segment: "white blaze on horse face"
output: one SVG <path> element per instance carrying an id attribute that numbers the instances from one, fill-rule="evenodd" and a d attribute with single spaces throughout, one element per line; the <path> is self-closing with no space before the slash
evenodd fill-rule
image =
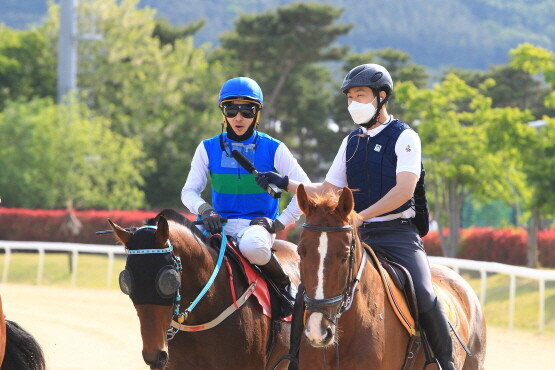
<path id="1" fill-rule="evenodd" d="M 324 299 L 324 263 L 328 248 L 328 240 L 327 233 L 323 232 L 319 239 L 318 251 L 320 259 L 317 274 L 317 285 L 315 299 Z M 307 322 L 305 334 L 308 340 L 315 342 L 320 342 L 326 337 L 326 332 L 322 330 L 322 325 L 323 313 L 316 312 L 311 314 Z"/>

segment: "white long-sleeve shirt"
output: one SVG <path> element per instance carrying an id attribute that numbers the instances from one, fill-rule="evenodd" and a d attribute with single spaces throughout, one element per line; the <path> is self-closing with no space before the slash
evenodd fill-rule
<path id="1" fill-rule="evenodd" d="M 202 191 L 206 188 L 209 176 L 208 161 L 208 155 L 202 141 L 197 147 L 191 163 L 191 168 L 181 194 L 181 199 L 184 205 L 193 213 L 198 214 L 198 209 L 202 204 L 207 203 L 201 196 Z M 284 143 L 280 143 L 276 151 L 274 159 L 274 166 L 279 173 L 283 175 L 287 175 L 290 179 L 305 183 L 310 182 L 310 180 L 293 155 Z M 277 218 L 284 226 L 291 224 L 297 221 L 302 213 L 298 206 L 295 194 L 289 204 Z"/>

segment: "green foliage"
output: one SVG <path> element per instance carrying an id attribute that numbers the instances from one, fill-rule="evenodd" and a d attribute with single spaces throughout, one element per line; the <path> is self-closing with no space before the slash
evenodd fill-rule
<path id="1" fill-rule="evenodd" d="M 129 208 L 145 206 L 144 194 L 140 188 L 143 184 L 142 171 L 152 168 L 152 164 L 144 160 L 140 142 L 135 139 L 125 138 L 111 131 L 107 120 L 99 117 L 89 119 L 90 113 L 86 108 L 74 104 L 67 106 L 56 106 L 48 99 L 34 99 L 28 103 L 22 102 L 8 102 L 5 109 L 0 115 L 0 166 L 2 173 L 0 180 L 0 191 L 2 195 L 3 205 L 36 208 L 63 208 L 69 200 L 78 207 Z M 135 163 L 144 163 L 139 168 Z"/>
<path id="2" fill-rule="evenodd" d="M 182 27 L 176 27 L 171 24 L 165 19 L 160 19 L 156 21 L 156 25 L 153 32 L 153 36 L 159 39 L 161 46 L 169 44 L 174 46 L 177 39 L 184 39 L 190 36 L 192 36 L 200 29 L 205 25 L 206 21 L 204 20 L 200 20 L 189 25 Z"/>
<path id="3" fill-rule="evenodd" d="M 53 53 L 50 49 L 47 37 L 40 28 L 23 31 L 17 31 L 0 25 L 0 111 L 4 106 L 7 99 L 29 99 L 33 97 L 54 97 L 56 93 L 56 61 Z"/>
<path id="4" fill-rule="evenodd" d="M 155 28 L 164 22 L 155 21 L 155 12 L 151 9 L 137 9 L 137 0 L 127 0 L 117 3 L 112 0 L 95 0 L 81 4 L 80 10 L 83 30 L 90 26 L 85 23 L 93 18 L 96 31 L 103 36 L 101 41 L 81 42 L 79 52 L 82 57 L 78 84 L 83 93 L 82 97 L 94 114 L 109 118 L 113 130 L 125 136 L 139 139 L 142 143 L 146 156 L 156 162 L 156 172 L 147 173 L 145 190 L 149 204 L 159 206 L 173 206 L 180 204 L 179 195 L 187 174 L 194 149 L 201 137 L 217 132 L 221 118 L 216 105 L 219 88 L 224 79 L 218 62 L 208 63 L 206 47 L 194 48 L 192 37 L 184 37 L 183 28 L 170 35 L 165 34 L 164 41 L 160 42 L 160 30 Z M 187 31 L 191 33 L 198 24 Z"/>

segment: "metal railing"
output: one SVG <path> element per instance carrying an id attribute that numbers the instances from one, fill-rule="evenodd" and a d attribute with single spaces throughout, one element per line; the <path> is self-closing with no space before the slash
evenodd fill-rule
<path id="1" fill-rule="evenodd" d="M 11 255 L 13 251 L 22 250 L 36 250 L 39 258 L 36 279 L 37 285 L 41 285 L 43 277 L 45 252 L 62 252 L 71 253 L 71 285 L 76 286 L 78 270 L 78 263 L 79 253 L 96 254 L 106 254 L 108 258 L 107 277 L 106 287 L 110 288 L 113 274 L 114 255 L 125 255 L 124 246 L 118 245 L 81 244 L 77 243 L 49 242 L 41 242 L 35 241 L 31 242 L 17 241 L 8 241 L 0 240 L 0 249 L 5 249 L 4 267 L 2 277 L 2 283 L 7 283 L 10 265 Z"/>
<path id="2" fill-rule="evenodd" d="M 430 262 L 441 264 L 453 268 L 458 274 L 461 269 L 480 272 L 480 287 L 478 296 L 481 304 L 485 306 L 487 287 L 487 273 L 494 273 L 506 274 L 510 277 L 509 290 L 509 329 L 514 327 L 515 300 L 516 294 L 516 278 L 519 277 L 537 280 L 539 285 L 539 310 L 538 327 L 541 333 L 545 328 L 545 281 L 555 281 L 555 270 L 540 270 L 498 263 L 429 256 Z M 50 242 L 38 242 L 6 241 L 0 240 L 0 248 L 5 250 L 4 266 L 2 278 L 2 283 L 6 283 L 8 279 L 11 255 L 13 251 L 22 250 L 36 250 L 39 258 L 36 279 L 37 286 L 42 283 L 44 267 L 45 252 L 64 252 L 71 253 L 71 286 L 76 286 L 78 270 L 78 259 L 80 253 L 97 254 L 106 254 L 108 259 L 106 287 L 110 288 L 112 280 L 115 255 L 125 255 L 125 251 L 122 245 L 108 245 Z"/>

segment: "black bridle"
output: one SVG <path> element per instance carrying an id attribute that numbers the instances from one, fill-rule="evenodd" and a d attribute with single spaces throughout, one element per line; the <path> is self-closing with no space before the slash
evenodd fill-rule
<path id="1" fill-rule="evenodd" d="M 312 225 L 306 223 L 302 225 L 304 229 L 320 232 L 351 232 L 352 234 L 350 249 L 349 271 L 346 277 L 345 286 L 342 293 L 336 296 L 329 298 L 317 299 L 309 297 L 305 290 L 304 299 L 306 309 L 315 312 L 320 312 L 332 323 L 336 325 L 337 320 L 342 314 L 350 308 L 355 290 L 365 263 L 366 259 L 364 258 L 356 278 L 352 278 L 354 271 L 355 255 L 356 239 L 352 225 L 348 225 L 333 227 Z M 331 307 L 336 314 L 328 312 Z"/>

